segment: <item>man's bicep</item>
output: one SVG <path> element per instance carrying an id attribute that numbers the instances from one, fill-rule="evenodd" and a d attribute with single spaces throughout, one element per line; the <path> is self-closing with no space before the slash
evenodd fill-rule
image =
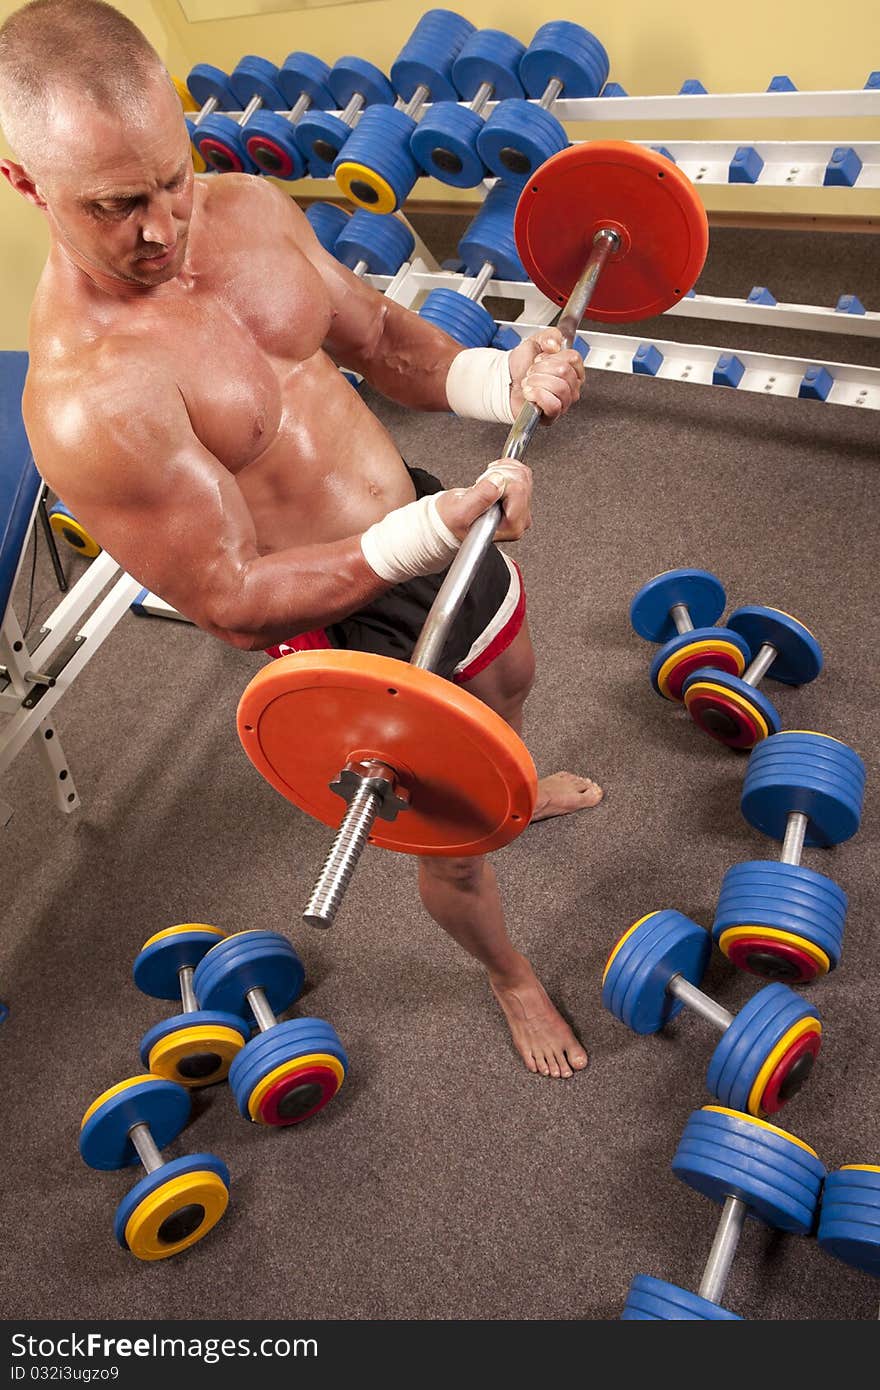
<path id="1" fill-rule="evenodd" d="M 163 401 L 141 408 L 135 416 L 108 406 L 63 438 L 38 440 L 34 456 L 41 474 L 91 535 L 127 572 L 201 626 L 215 627 L 215 612 L 245 564 L 256 554 L 253 521 L 234 478 L 194 435 L 185 409 L 176 390 Z"/>

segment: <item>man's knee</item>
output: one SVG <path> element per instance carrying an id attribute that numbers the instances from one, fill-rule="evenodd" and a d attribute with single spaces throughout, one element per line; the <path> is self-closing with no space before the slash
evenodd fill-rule
<path id="1" fill-rule="evenodd" d="M 486 862 L 482 857 L 452 858 L 430 856 L 419 859 L 420 882 L 432 881 L 455 887 L 461 891 L 475 891 L 482 882 Z"/>

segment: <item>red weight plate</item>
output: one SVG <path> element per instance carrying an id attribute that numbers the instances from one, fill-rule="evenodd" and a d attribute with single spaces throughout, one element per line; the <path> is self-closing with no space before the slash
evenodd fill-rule
<path id="1" fill-rule="evenodd" d="M 772 1114 L 783 1108 L 789 1098 L 784 1092 L 784 1087 L 798 1063 L 803 1067 L 805 1057 L 816 1058 L 821 1048 L 821 1033 L 817 1031 L 803 1033 L 785 1054 L 769 1077 L 760 1100 L 761 1113 Z"/>
<path id="2" fill-rule="evenodd" d="M 684 682 L 694 671 L 704 668 L 711 668 L 739 677 L 742 673 L 742 666 L 729 652 L 708 650 L 685 656 L 675 666 L 666 679 L 670 695 L 677 700 L 682 700 L 682 687 Z"/>
<path id="3" fill-rule="evenodd" d="M 238 734 L 251 761 L 276 790 L 310 815 L 335 829 L 341 822 L 347 805 L 330 787 L 353 754 L 365 749 L 397 771 L 411 802 L 393 822 L 375 819 L 369 842 L 406 853 L 451 856 L 481 855 L 509 843 L 527 826 L 535 806 L 537 781 L 534 765 L 525 745 L 499 714 L 461 688 L 435 674 L 394 659 L 361 652 L 330 650 L 297 653 L 274 661 L 258 673 L 243 692 L 238 711 Z"/>
<path id="4" fill-rule="evenodd" d="M 282 1126 L 298 1123 L 310 1117 L 327 1104 L 339 1088 L 338 1076 L 328 1067 L 313 1066 L 298 1070 L 289 1075 L 282 1077 L 267 1090 L 261 1100 L 259 1110 L 261 1121 L 269 1125 Z M 292 1107 L 292 1113 L 285 1113 L 285 1102 Z"/>
<path id="5" fill-rule="evenodd" d="M 708 222 L 704 206 L 689 179 L 665 156 L 625 141 L 593 141 L 568 147 L 546 161 L 524 187 L 517 205 L 514 228 L 517 248 L 530 278 L 547 297 L 563 306 L 587 263 L 596 233 L 605 227 L 617 232 L 622 244 L 601 271 L 585 316 L 601 322 L 635 322 L 661 313 L 676 303 L 692 288 L 703 266 L 708 248 Z"/>
<path id="6" fill-rule="evenodd" d="M 756 936 L 752 938 L 738 938 L 722 949 L 728 959 L 738 968 L 765 978 L 781 981 L 790 985 L 807 983 L 815 979 L 822 973 L 820 965 L 814 957 L 796 947 L 774 939 Z M 775 972 L 770 969 L 763 971 L 755 969 L 754 960 L 771 958 L 779 963 L 779 970 Z"/>
<path id="7" fill-rule="evenodd" d="M 687 709 L 696 724 L 712 737 L 730 747 L 740 749 L 751 749 L 767 735 L 745 709 L 733 700 L 718 692 L 713 692 L 704 696 L 697 693 L 685 699 Z M 705 716 L 714 714 L 729 717 L 735 727 L 729 734 L 723 727 L 714 727 Z"/>

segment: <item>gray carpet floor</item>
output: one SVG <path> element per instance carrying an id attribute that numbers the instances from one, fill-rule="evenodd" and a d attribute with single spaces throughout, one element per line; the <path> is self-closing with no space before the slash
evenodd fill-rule
<path id="1" fill-rule="evenodd" d="M 724 580 L 730 606 L 764 602 L 800 616 L 820 638 L 827 665 L 814 685 L 771 689 L 786 727 L 820 730 L 850 742 L 869 768 L 864 823 L 857 837 L 833 850 L 806 850 L 804 863 L 839 880 L 851 901 L 840 969 L 803 991 L 822 1010 L 826 1040 L 810 1083 L 779 1118 L 831 1167 L 880 1162 L 877 891 L 880 710 L 877 675 L 878 414 L 605 373 L 589 373 L 582 403 L 529 450 L 536 480 L 534 526 L 515 552 L 525 571 L 539 673 L 527 709 L 526 737 L 541 773 L 565 766 L 594 775 L 607 791 L 599 809 L 534 827 L 495 857 L 512 934 L 591 1050 L 588 1071 L 563 1084 L 529 1075 L 519 1063 L 481 973 L 429 920 L 416 896 L 414 866 L 400 855 L 368 851 L 331 932 L 304 928 L 299 919 L 331 837 L 275 793 L 243 755 L 235 730 L 236 701 L 265 658 L 236 651 L 185 624 L 126 616 L 57 710 L 58 723 L 84 805 L 69 818 L 56 811 L 34 748 L 25 749 L 0 788 L 16 814 L 0 835 L 0 993 L 11 1009 L 0 1031 L 2 1058 L 0 1315 L 11 1318 L 617 1319 L 637 1271 L 696 1289 L 719 1211 L 674 1178 L 669 1165 L 690 1111 L 710 1102 L 704 1074 L 717 1035 L 686 1012 L 660 1036 L 636 1037 L 600 1006 L 601 969 L 618 934 L 651 909 L 674 906 L 709 927 L 722 875 L 737 860 L 777 856 L 738 811 L 745 760 L 698 733 L 681 709 L 656 698 L 647 677 L 654 650 L 629 628 L 629 599 L 646 578 L 675 565 L 706 566 Z M 104 1088 L 139 1071 L 139 1036 L 171 1009 L 135 989 L 130 965 L 146 936 L 182 920 L 278 930 L 293 940 L 307 968 L 308 990 L 291 1014 L 314 1013 L 333 1022 L 350 1054 L 350 1074 L 338 1098 L 313 1120 L 280 1132 L 243 1122 L 225 1085 L 194 1095 L 192 1122 L 167 1155 L 207 1149 L 225 1159 L 233 1178 L 225 1220 L 201 1243 L 177 1259 L 142 1265 L 113 1242 L 112 1215 L 135 1173 L 96 1173 L 81 1162 L 76 1140 L 83 1110 Z M 780 299 L 831 304 L 845 290 L 880 308 L 877 244 L 874 237 L 724 231 L 714 234 L 701 289 L 734 295 L 768 283 Z M 813 1239 L 782 1236 L 748 1222 L 723 1302 L 747 1319 L 876 1318 L 880 1284 L 825 1255 Z M 503 442 L 493 426 L 415 415 L 367 394 L 406 458 L 453 484 L 469 482 Z M 838 337 L 769 346 L 769 331 L 663 323 L 706 341 L 878 363 L 877 346 Z M 733 1012 L 759 987 L 716 953 L 704 987 Z M 455 249 L 456 219 L 423 219 L 420 230 L 441 257 Z M 56 601 L 42 543 L 35 592 L 36 622 Z"/>

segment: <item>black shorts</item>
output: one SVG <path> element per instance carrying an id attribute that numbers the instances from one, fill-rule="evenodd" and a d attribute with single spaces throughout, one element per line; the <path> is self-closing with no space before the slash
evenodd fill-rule
<path id="1" fill-rule="evenodd" d="M 519 568 L 493 544 L 484 559 L 461 605 L 436 670 L 442 676 L 460 683 L 483 671 L 512 642 L 524 623 L 525 597 Z M 363 608 L 325 629 L 303 634 L 267 650 L 274 658 L 297 651 L 331 647 L 365 651 L 409 661 L 431 606 L 446 574 L 446 569 L 439 574 L 412 579 L 395 586 Z M 426 471 L 406 465 L 418 498 L 444 490 L 442 484 Z"/>

